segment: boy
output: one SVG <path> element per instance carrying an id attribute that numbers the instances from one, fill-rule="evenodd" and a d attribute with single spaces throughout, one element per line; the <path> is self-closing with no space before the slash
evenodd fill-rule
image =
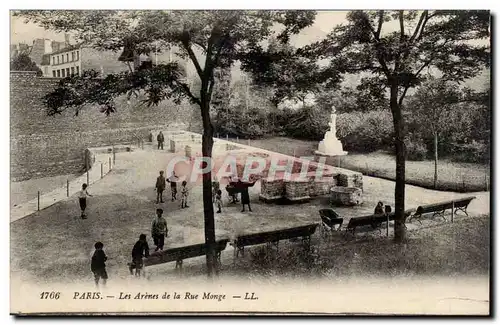
<path id="1" fill-rule="evenodd" d="M 153 238 L 154 242 L 156 246 L 155 251 L 162 250 L 163 250 L 165 237 L 168 234 L 167 223 L 166 219 L 162 216 L 163 211 L 162 209 L 158 209 L 156 210 L 157 216 L 153 219 L 152 223 L 151 234 Z"/>
<path id="2" fill-rule="evenodd" d="M 160 131 L 158 135 L 157 134 L 158 149 L 159 149 L 163 150 L 164 138 L 164 136 L 162 132 Z"/>
<path id="3" fill-rule="evenodd" d="M 87 196 L 93 197 L 89 194 L 87 190 L 87 185 L 85 182 L 82 186 L 82 190 L 78 192 L 79 199 L 79 203 L 81 210 L 81 217 L 82 219 L 86 219 L 87 217 L 85 213 L 86 208 L 87 204 L 86 200 Z"/>
<path id="4" fill-rule="evenodd" d="M 168 181 L 171 185 L 171 187 L 172 203 L 175 199 L 176 201 L 177 188 L 176 184 L 178 179 L 176 175 L 175 176 L 175 171 L 174 171 L 169 179 L 167 179 L 167 183 Z"/>
<path id="5" fill-rule="evenodd" d="M 218 209 L 219 210 L 215 213 L 221 213 L 222 199 L 222 191 L 219 189 L 216 194 L 215 198 L 215 202 Z"/>
<path id="6" fill-rule="evenodd" d="M 146 234 L 141 234 L 138 241 L 135 244 L 132 250 L 132 263 L 129 263 L 129 270 L 131 275 L 133 275 L 133 269 L 136 269 L 135 275 L 140 277 L 141 270 L 143 267 L 143 257 L 149 258 L 149 247 L 146 238 Z"/>
<path id="7" fill-rule="evenodd" d="M 181 208 L 187 208 L 190 206 L 187 206 L 187 200 L 189 192 L 187 186 L 187 182 L 185 181 L 182 182 L 181 193 Z"/>
<path id="8" fill-rule="evenodd" d="M 103 250 L 103 246 L 104 246 L 102 242 L 96 242 L 94 246 L 95 250 L 91 260 L 91 271 L 93 272 L 96 286 L 99 287 L 99 280 L 102 279 L 103 281 L 103 285 L 106 285 L 106 280 L 107 282 L 108 276 L 105 267 L 105 261 L 107 260 L 107 256 Z"/>
<path id="9" fill-rule="evenodd" d="M 157 192 L 157 198 L 156 203 L 164 203 L 162 195 L 166 187 L 166 182 L 163 171 L 160 171 L 159 173 L 160 175 L 157 179 L 156 183 L 155 188 Z"/>

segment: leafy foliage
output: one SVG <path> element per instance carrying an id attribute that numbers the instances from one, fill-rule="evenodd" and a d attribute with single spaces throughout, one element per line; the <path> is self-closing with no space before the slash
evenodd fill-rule
<path id="1" fill-rule="evenodd" d="M 37 66 L 35 62 L 33 62 L 27 53 L 22 52 L 17 55 L 13 58 L 12 59 L 10 63 L 10 70 L 13 71 L 36 71 L 38 76 L 42 76 L 42 72 L 41 69 Z"/>

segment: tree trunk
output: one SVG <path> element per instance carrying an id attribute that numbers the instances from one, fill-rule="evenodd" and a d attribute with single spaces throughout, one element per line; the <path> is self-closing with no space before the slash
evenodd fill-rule
<path id="1" fill-rule="evenodd" d="M 395 140 L 396 162 L 396 173 L 395 196 L 395 214 L 394 237 L 394 241 L 399 244 L 405 240 L 405 219 L 404 215 L 405 205 L 405 155 L 404 132 L 404 127 L 400 104 L 398 104 L 398 88 L 396 82 L 391 85 L 390 103 L 393 119 Z"/>
<path id="2" fill-rule="evenodd" d="M 434 134 L 434 164 L 435 162 L 434 171 L 434 189 L 436 189 L 437 188 L 438 172 L 437 168 L 438 164 L 438 135 L 436 131 Z"/>
<path id="3" fill-rule="evenodd" d="M 202 155 L 209 159 L 209 172 L 203 174 L 203 195 L 204 217 L 204 221 L 205 243 L 207 246 L 206 260 L 208 277 L 212 278 L 214 274 L 218 275 L 218 264 L 216 263 L 215 252 L 215 230 L 214 213 L 212 201 L 212 181 L 211 170 L 212 166 L 211 162 L 213 142 L 213 127 L 210 118 L 210 102 L 207 96 L 201 95 L 201 111 L 203 127 L 202 142 Z"/>

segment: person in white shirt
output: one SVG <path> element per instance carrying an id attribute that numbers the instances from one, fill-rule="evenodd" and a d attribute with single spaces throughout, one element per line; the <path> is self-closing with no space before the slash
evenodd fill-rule
<path id="1" fill-rule="evenodd" d="M 86 199 L 88 195 L 89 196 L 91 197 L 92 195 L 88 193 L 87 188 L 88 187 L 86 183 L 85 182 L 82 186 L 82 190 L 78 192 L 79 202 L 80 207 L 81 211 L 81 217 L 82 219 L 86 219 L 87 217 L 85 213 L 85 212 L 87 205 Z"/>

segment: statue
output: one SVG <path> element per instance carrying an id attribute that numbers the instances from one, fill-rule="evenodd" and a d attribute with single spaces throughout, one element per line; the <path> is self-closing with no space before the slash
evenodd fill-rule
<path id="1" fill-rule="evenodd" d="M 334 107 L 332 107 L 332 112 L 330 116 L 330 123 L 329 121 L 330 130 L 326 132 L 323 140 L 318 144 L 318 149 L 315 153 L 320 155 L 331 156 L 339 156 L 348 154 L 346 151 L 343 151 L 342 144 L 338 139 L 336 133 L 336 111 Z"/>

